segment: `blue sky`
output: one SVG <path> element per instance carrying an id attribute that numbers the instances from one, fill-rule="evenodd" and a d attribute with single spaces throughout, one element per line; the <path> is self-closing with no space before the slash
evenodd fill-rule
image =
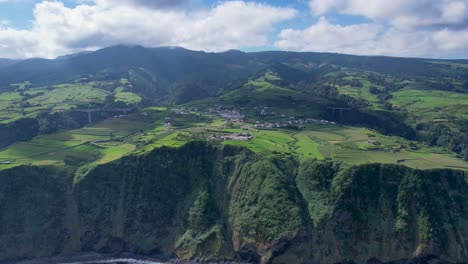
<path id="1" fill-rule="evenodd" d="M 0 0 L 0 57 L 16 58 L 43 57 L 51 58 L 62 55 L 87 50 L 93 50 L 116 44 L 136 44 L 146 46 L 180 46 L 194 50 L 219 51 L 230 49 L 238 49 L 246 51 L 277 50 L 331 52 L 365 55 L 378 55 L 444 58 L 468 58 L 468 0 L 372 0 L 272 0 L 268 1 L 236 0 L 220 1 L 206 0 L 85 0 L 45 1 L 41 0 Z"/>

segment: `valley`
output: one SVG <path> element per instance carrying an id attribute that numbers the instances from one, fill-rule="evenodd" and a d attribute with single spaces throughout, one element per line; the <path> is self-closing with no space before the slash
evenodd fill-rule
<path id="1" fill-rule="evenodd" d="M 163 107 L 159 108 L 147 108 L 135 113 L 113 117 L 78 129 L 67 130 L 56 133 L 40 135 L 28 141 L 16 143 L 0 152 L 0 168 L 7 168 L 22 165 L 65 165 L 69 163 L 84 163 L 88 167 L 88 162 L 100 164 L 114 160 L 132 152 L 140 152 L 157 147 L 166 146 L 177 147 L 193 140 L 209 140 L 214 135 L 218 137 L 244 133 L 254 137 L 248 140 L 223 140 L 219 144 L 242 146 L 255 152 L 267 155 L 292 154 L 305 159 L 344 161 L 354 164 L 379 163 L 399 164 L 421 169 L 444 168 L 468 169 L 468 164 L 459 159 L 455 154 L 441 148 L 432 147 L 396 136 L 387 136 L 368 128 L 346 126 L 323 120 L 312 119 L 304 120 L 294 116 L 280 114 L 264 117 L 262 123 L 253 120 L 265 115 L 265 108 L 246 110 L 246 120 L 237 120 L 233 123 L 231 118 L 224 118 L 217 114 L 200 111 L 175 111 L 170 108 Z"/>

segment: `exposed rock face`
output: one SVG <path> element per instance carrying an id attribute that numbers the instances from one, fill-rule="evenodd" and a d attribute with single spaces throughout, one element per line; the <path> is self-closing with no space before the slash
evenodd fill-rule
<path id="1" fill-rule="evenodd" d="M 115 162 L 97 167 L 81 179 L 73 179 L 73 171 L 49 167 L 20 167 L 0 172 L 0 260 L 68 254 L 90 251 L 106 253 L 125 252 L 148 255 L 164 255 L 190 260 L 222 260 L 227 259 L 257 263 L 334 263 L 350 260 L 360 263 L 383 263 L 398 259 L 410 259 L 417 255 L 426 256 L 436 255 L 453 262 L 468 261 L 468 223 L 467 216 L 468 174 L 453 170 L 420 171 L 398 166 L 377 164 L 357 166 L 331 162 L 299 161 L 292 156 L 263 157 L 240 148 L 211 146 L 201 142 L 194 142 L 177 149 L 162 148 L 143 155 L 125 157 Z"/>

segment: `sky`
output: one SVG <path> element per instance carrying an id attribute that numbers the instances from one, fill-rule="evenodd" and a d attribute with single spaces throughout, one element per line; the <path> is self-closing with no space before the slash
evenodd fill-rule
<path id="1" fill-rule="evenodd" d="M 468 59 L 468 0 L 259 0 L 114 0 L 0 0 L 0 58 L 19 59 L 37 57 L 50 58 L 83 51 L 89 51 L 120 44 L 154 47 L 159 46 L 180 46 L 188 49 L 215 52 L 237 49 L 245 51 L 277 50 L 296 51 L 331 52 L 362 55 L 380 55 L 410 57 Z"/>

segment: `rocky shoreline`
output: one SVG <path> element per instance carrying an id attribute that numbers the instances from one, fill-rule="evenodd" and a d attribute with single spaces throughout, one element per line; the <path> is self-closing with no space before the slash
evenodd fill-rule
<path id="1" fill-rule="evenodd" d="M 130 260 L 136 263 L 147 264 L 153 264 L 159 263 L 161 264 L 170 263 L 170 260 L 168 258 L 160 257 L 148 257 L 127 253 L 109 254 L 105 254 L 90 252 L 76 255 L 68 256 L 61 256 L 49 257 L 30 259 L 10 261 L 0 262 L 0 264 L 67 264 L 90 263 L 111 263 L 110 260 L 116 260 L 115 263 L 123 263 L 124 260 Z"/>
<path id="2" fill-rule="evenodd" d="M 90 253 L 84 253 L 79 255 L 69 256 L 62 256 L 15 261 L 0 261 L 0 264 L 93 264 L 97 263 L 110 264 L 247 264 L 249 263 L 234 262 L 230 260 L 205 261 L 197 260 L 186 260 L 172 259 L 162 256 L 149 257 L 127 253 L 110 254 Z M 387 262 L 383 262 L 376 258 L 372 258 L 364 263 L 359 263 L 349 260 L 340 262 L 334 264 L 467 264 L 464 262 L 460 262 L 454 263 L 445 261 L 434 255 L 424 255 L 409 259 L 405 259 Z M 321 264 L 312 261 L 309 264 Z"/>
<path id="3" fill-rule="evenodd" d="M 209 261 L 190 260 L 188 261 L 176 259 L 172 259 L 164 256 L 155 256 L 151 257 L 127 253 L 104 254 L 100 253 L 91 252 L 70 256 L 60 256 L 29 259 L 22 260 L 0 261 L 0 264 L 92 264 L 96 263 L 111 264 L 122 264 L 126 263 L 135 264 L 248 264 L 246 263 L 234 262 L 229 260 Z"/>
<path id="4" fill-rule="evenodd" d="M 410 259 L 404 259 L 393 261 L 388 262 L 384 262 L 376 258 L 372 258 L 367 261 L 366 263 L 362 263 L 363 264 L 467 264 L 464 262 L 460 262 L 454 263 L 450 262 L 440 259 L 441 258 L 435 255 L 429 254 L 427 255 L 423 255 Z M 336 263 L 337 264 L 361 264 L 361 263 L 357 263 L 353 261 L 342 261 L 344 262 Z"/>

